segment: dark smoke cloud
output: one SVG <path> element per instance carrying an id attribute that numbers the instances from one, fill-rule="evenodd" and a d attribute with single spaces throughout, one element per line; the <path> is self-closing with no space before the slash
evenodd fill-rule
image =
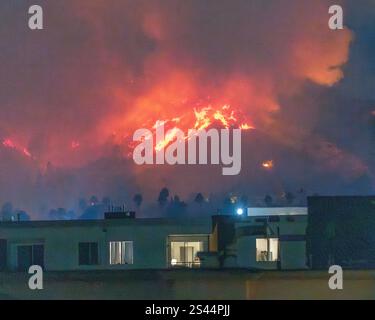
<path id="1" fill-rule="evenodd" d="M 0 203 L 9 200 L 37 215 L 43 207 L 72 207 L 80 196 L 109 195 L 119 202 L 130 201 L 135 192 L 143 191 L 147 202 L 154 202 L 161 187 L 165 185 L 186 199 L 197 189 L 207 193 L 225 194 L 229 192 L 247 193 L 262 196 L 266 193 L 279 193 L 304 187 L 310 192 L 329 193 L 369 193 L 373 191 L 373 134 L 371 130 L 375 100 L 371 84 L 374 78 L 373 45 L 375 13 L 373 2 L 339 1 L 345 7 L 347 30 L 332 32 L 327 28 L 328 6 L 338 1 L 251 1 L 247 0 L 189 1 L 98 0 L 84 1 L 63 0 L 58 2 L 38 1 L 43 7 L 45 16 L 45 31 L 31 32 L 27 27 L 27 11 L 30 1 L 3 1 L 0 5 L 0 139 L 8 138 L 31 152 L 33 159 L 0 146 Z M 118 148 L 123 135 L 130 134 L 148 120 L 172 116 L 186 110 L 186 104 L 178 104 L 182 100 L 197 101 L 208 96 L 215 102 L 232 104 L 241 109 L 255 124 L 257 130 L 245 134 L 242 173 L 236 177 L 222 177 L 219 168 L 156 167 L 140 168 L 123 158 Z M 274 159 L 275 167 L 272 172 L 262 170 L 261 163 L 266 159 Z M 52 162 L 55 172 L 46 174 L 47 161 Z"/>

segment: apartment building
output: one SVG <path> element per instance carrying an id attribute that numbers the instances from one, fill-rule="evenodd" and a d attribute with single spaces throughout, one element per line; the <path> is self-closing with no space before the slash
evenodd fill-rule
<path id="1" fill-rule="evenodd" d="M 199 251 L 209 251 L 209 236 L 211 229 L 210 219 L 138 219 L 119 212 L 118 218 L 108 217 L 102 220 L 39 221 L 5 222 L 0 222 L 0 268 L 8 270 L 25 270 L 31 265 L 35 264 L 43 266 L 45 270 L 55 271 L 68 270 L 123 269 L 161 269 L 173 266 L 185 266 L 192 267 L 200 264 L 195 255 Z"/>
<path id="2" fill-rule="evenodd" d="M 348 269 L 375 269 L 375 196 L 316 196 L 314 197 L 308 197 L 308 219 L 307 242 L 307 254 L 309 258 L 309 263 L 312 269 L 325 269 L 331 265 L 336 264 Z"/>
<path id="3" fill-rule="evenodd" d="M 177 219 L 161 218 L 137 219 L 134 213 L 124 212 L 108 212 L 103 220 L 27 221 L 0 222 L 0 270 L 20 271 L 27 270 L 30 265 L 40 265 L 50 271 L 124 269 L 160 269 L 186 267 L 193 268 L 236 268 L 269 269 L 306 269 L 306 247 L 305 236 L 307 219 L 306 208 L 248 208 L 247 215 L 216 215 L 209 218 L 196 219 L 186 218 Z"/>
<path id="4" fill-rule="evenodd" d="M 258 269 L 273 270 L 281 269 L 286 270 L 307 268 L 306 247 L 307 207 L 271 207 L 269 208 L 247 208 L 247 212 L 240 216 L 213 216 L 213 229 L 212 238 L 216 240 L 212 242 L 217 245 L 217 250 L 224 258 L 223 266 Z"/>

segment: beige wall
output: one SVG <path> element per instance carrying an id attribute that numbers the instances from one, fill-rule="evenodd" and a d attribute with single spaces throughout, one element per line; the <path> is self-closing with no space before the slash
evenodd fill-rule
<path id="1" fill-rule="evenodd" d="M 110 269 L 121 269 L 166 268 L 168 265 L 168 236 L 178 234 L 206 234 L 207 240 L 210 229 L 210 225 L 192 225 L 150 224 L 140 225 L 128 224 L 130 225 L 108 226 L 93 225 L 87 226 L 30 227 L 16 228 L 1 228 L 1 239 L 7 239 L 7 261 L 8 267 L 12 270 L 16 269 L 17 253 L 16 248 L 18 244 L 35 242 L 44 243 L 44 255 L 45 269 L 50 271 L 71 270 Z M 131 265 L 109 265 L 109 241 L 117 241 L 115 240 L 133 241 L 134 263 Z M 78 242 L 98 242 L 99 256 L 99 265 L 91 266 L 80 266 L 78 263 Z"/>
<path id="2" fill-rule="evenodd" d="M 243 268 L 256 268 L 268 270 L 277 270 L 277 262 L 273 261 L 257 261 L 256 256 L 256 239 L 266 238 L 264 235 L 248 235 L 244 236 L 238 236 L 236 239 L 237 266 Z M 282 240 L 280 243 L 280 249 L 281 265 L 282 269 L 306 269 L 306 244 L 305 240 L 301 241 L 291 240 Z M 295 221 L 291 222 L 287 222 L 287 216 L 281 216 L 279 222 L 270 222 L 269 225 L 273 233 L 269 231 L 269 238 L 277 238 L 277 228 L 279 228 L 280 236 L 291 235 L 300 235 L 304 236 L 306 234 L 307 216 L 302 216 L 294 217 Z M 236 224 L 236 227 L 242 227 L 258 225 L 262 225 L 262 223 L 255 223 L 255 217 Z"/>
<path id="3" fill-rule="evenodd" d="M 155 270 L 139 271 L 140 270 L 118 271 L 74 272 L 53 273 L 47 271 L 44 275 L 44 290 L 29 290 L 27 286 L 28 275 L 21 273 L 8 273 L 0 272 L 0 299 L 159 299 L 278 299 L 375 299 L 375 271 L 344 271 L 343 290 L 330 290 L 328 286 L 329 272 L 303 271 L 267 271 L 253 273 L 241 270 L 213 271 L 193 269 L 189 270 L 159 271 Z"/>

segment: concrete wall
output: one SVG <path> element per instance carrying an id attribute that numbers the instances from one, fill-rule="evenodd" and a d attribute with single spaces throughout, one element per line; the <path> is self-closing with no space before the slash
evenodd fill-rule
<path id="1" fill-rule="evenodd" d="M 243 268 L 256 268 L 268 270 L 272 270 L 277 268 L 277 263 L 273 261 L 261 262 L 262 261 L 256 262 L 256 236 L 249 236 L 247 237 L 242 237 L 237 240 L 237 263 L 238 267 Z"/>
<path id="2" fill-rule="evenodd" d="M 281 246 L 281 265 L 282 269 L 307 269 L 306 252 L 306 241 L 281 241 L 280 248 Z"/>
<path id="3" fill-rule="evenodd" d="M 325 271 L 272 271 L 252 272 L 241 270 L 211 271 L 194 269 L 196 270 L 166 270 L 162 271 L 152 270 L 142 271 L 138 270 L 118 271 L 72 272 L 44 272 L 44 290 L 30 290 L 27 285 L 29 276 L 23 273 L 8 273 L 0 272 L 0 299 L 155 299 L 159 300 L 166 299 L 248 299 L 252 300 L 259 299 L 375 299 L 375 271 L 344 271 L 343 290 L 331 290 L 328 286 L 329 273 Z"/>
<path id="4" fill-rule="evenodd" d="M 303 216 L 294 216 L 292 221 L 288 221 L 288 216 L 281 216 L 279 222 L 269 222 L 269 238 L 277 238 L 277 229 L 279 229 L 280 237 L 280 247 L 281 269 L 306 269 L 306 241 L 303 239 L 306 231 L 307 217 Z M 238 267 L 245 268 L 255 268 L 267 270 L 277 270 L 277 261 L 256 261 L 256 239 L 266 238 L 264 234 L 257 234 L 255 235 L 242 235 L 236 237 L 237 263 Z M 236 225 L 236 227 L 257 226 L 255 225 L 261 226 L 262 224 L 256 222 L 255 218 L 244 220 Z"/>

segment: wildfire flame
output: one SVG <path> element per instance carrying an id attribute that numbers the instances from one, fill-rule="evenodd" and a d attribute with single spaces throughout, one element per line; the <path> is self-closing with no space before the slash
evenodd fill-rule
<path id="1" fill-rule="evenodd" d="M 244 130 L 255 129 L 254 127 L 245 123 L 246 124 L 241 124 L 240 127 L 240 129 Z"/>
<path id="2" fill-rule="evenodd" d="M 180 116 L 169 119 L 160 120 L 156 120 L 152 126 L 153 135 L 147 138 L 153 138 L 158 127 L 162 125 L 165 127 L 165 133 L 164 140 L 157 143 L 155 147 L 155 151 L 160 151 L 171 143 L 176 137 L 177 130 L 185 130 L 183 139 L 187 140 L 191 138 L 188 134 L 188 129 L 194 129 L 197 131 L 206 129 L 210 127 L 217 126 L 225 128 L 225 129 L 236 128 L 243 130 L 256 129 L 247 121 L 245 121 L 245 117 L 239 114 L 239 113 L 232 109 L 230 105 L 226 104 L 218 108 L 216 108 L 209 104 L 205 106 L 198 106 L 193 109 L 193 113 L 187 113 Z M 128 145 L 130 149 L 133 149 L 134 145 L 130 142 Z"/>
<path id="3" fill-rule="evenodd" d="M 155 147 L 155 151 L 159 151 L 166 147 L 167 145 L 173 141 L 176 135 L 176 133 L 178 129 L 176 127 L 167 132 L 167 133 L 164 140 L 159 142 Z"/>
<path id="4" fill-rule="evenodd" d="M 194 133 L 189 134 L 189 130 L 193 128 L 196 132 L 214 127 L 219 127 L 227 129 L 233 129 L 250 130 L 255 128 L 246 117 L 242 115 L 239 111 L 233 109 L 231 105 L 227 104 L 219 106 L 214 106 L 211 104 L 205 104 L 197 103 L 192 109 L 192 111 L 186 112 L 177 116 L 161 120 L 149 120 L 143 124 L 144 128 L 151 127 L 151 133 L 149 137 L 145 137 L 145 139 L 153 139 L 159 126 L 163 125 L 165 131 L 164 140 L 158 142 L 153 148 L 156 152 L 165 148 L 176 139 L 178 130 L 184 133 L 183 139 L 188 140 L 192 138 Z M 29 158 L 36 159 L 27 148 L 14 141 L 13 139 L 6 137 L 1 142 L 3 147 L 11 149 Z M 137 143 L 130 140 L 133 135 L 128 132 L 122 136 L 114 132 L 113 136 L 118 143 L 125 143 L 127 149 L 123 154 L 130 158 L 132 157 L 132 151 Z M 84 147 L 79 140 L 71 140 L 69 144 L 70 150 L 74 151 Z"/>
<path id="5" fill-rule="evenodd" d="M 17 144 L 12 140 L 10 138 L 6 138 L 2 140 L 2 145 L 6 148 L 12 149 L 24 155 L 25 156 L 32 158 L 32 156 L 28 149 Z"/>
<path id="6" fill-rule="evenodd" d="M 262 164 L 262 167 L 268 170 L 272 169 L 274 167 L 274 163 L 273 160 L 266 160 L 268 161 L 264 161 Z"/>

